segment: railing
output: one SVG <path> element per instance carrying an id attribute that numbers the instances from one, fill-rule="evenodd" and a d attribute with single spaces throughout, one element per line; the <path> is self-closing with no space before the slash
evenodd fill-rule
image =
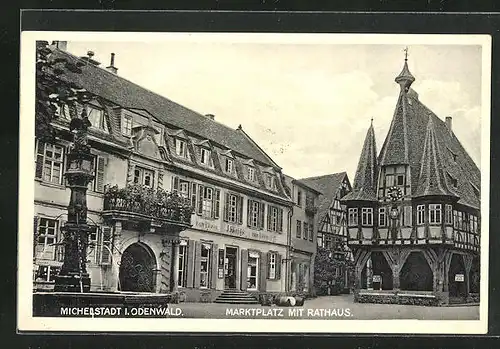
<path id="1" fill-rule="evenodd" d="M 114 187 L 106 191 L 104 199 L 104 212 L 109 211 L 117 211 L 131 213 L 161 220 L 165 220 L 185 225 L 190 225 L 193 211 L 190 200 L 180 196 L 176 193 L 168 193 L 161 190 L 154 190 L 133 185 L 120 189 Z"/>

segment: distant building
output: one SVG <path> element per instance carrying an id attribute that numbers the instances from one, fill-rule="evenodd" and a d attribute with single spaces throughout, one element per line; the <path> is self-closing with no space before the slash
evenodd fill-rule
<path id="1" fill-rule="evenodd" d="M 318 224 L 317 237 L 316 241 L 318 247 L 325 248 L 331 250 L 340 250 L 345 249 L 348 258 L 350 258 L 350 252 L 347 247 L 347 233 L 346 208 L 341 202 L 341 198 L 351 191 L 351 185 L 346 171 L 327 175 L 306 178 L 300 179 L 300 182 L 306 184 L 322 193 L 319 195 Z M 350 282 L 348 270 L 344 269 L 340 270 L 336 270 L 336 277 L 342 276 L 343 280 L 343 287 L 342 292 L 349 292 L 349 288 Z"/>
<path id="2" fill-rule="evenodd" d="M 403 70 L 394 80 L 400 85 L 400 91 L 390 128 L 378 156 L 373 125 L 369 127 L 360 157 L 352 191 L 342 199 L 347 207 L 349 245 L 353 251 L 356 265 L 355 273 L 357 298 L 373 289 L 402 297 L 409 297 L 408 293 L 423 296 L 419 299 L 436 299 L 438 303 L 459 302 L 479 299 L 480 199 L 480 171 L 452 131 L 452 118 L 447 116 L 444 122 L 420 101 L 417 93 L 411 88 L 414 78 L 405 59 Z"/>
<path id="3" fill-rule="evenodd" d="M 316 234 L 318 223 L 318 205 L 320 192 L 299 180 L 295 180 L 289 176 L 285 175 L 285 182 L 290 189 L 290 196 L 294 202 L 293 211 L 290 222 L 290 233 L 291 241 L 290 256 L 291 262 L 290 285 L 289 290 L 295 292 L 312 293 L 312 289 L 314 274 L 314 259 L 316 248 Z"/>
<path id="4" fill-rule="evenodd" d="M 54 126 L 62 135 L 53 143 L 36 142 L 35 157 L 35 210 L 34 283 L 36 289 L 51 289 L 62 262 L 61 228 L 66 218 L 69 191 L 64 184 L 67 151 L 71 138 L 68 128 L 70 119 L 85 108 L 92 124 L 89 130 L 89 140 L 95 157 L 94 166 L 95 180 L 88 186 L 88 222 L 98 227 L 97 233 L 90 236 L 87 267 L 91 277 L 91 290 L 165 293 L 180 292 L 190 301 L 213 301 L 226 290 L 256 294 L 285 292 L 290 268 L 288 259 L 289 235 L 288 219 L 291 215 L 293 203 L 285 191 L 281 169 L 240 127 L 232 129 L 216 121 L 213 115 L 202 115 L 118 76 L 113 57 L 110 66 L 105 69 L 89 57 L 77 57 L 64 51 L 65 45 L 59 45 L 60 49 L 52 46 L 50 58 L 83 63 L 80 73 L 64 70 L 61 78 L 92 93 L 92 98 L 87 105 L 61 105 Z M 151 217 L 145 203 L 139 204 L 141 199 L 125 191 L 135 185 L 156 191 L 176 192 L 190 201 L 194 209 L 190 220 L 191 226 L 182 231 L 177 240 L 164 239 L 164 227 L 155 219 L 164 217 Z M 113 198 L 107 194 L 114 186 L 121 196 Z"/>

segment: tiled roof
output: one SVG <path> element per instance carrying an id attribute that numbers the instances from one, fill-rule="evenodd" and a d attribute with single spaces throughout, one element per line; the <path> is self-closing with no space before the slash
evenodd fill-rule
<path id="1" fill-rule="evenodd" d="M 414 197 L 424 196 L 439 195 L 456 196 L 449 187 L 447 181 L 442 158 L 442 154 L 438 143 L 436 139 L 433 118 L 429 116 L 428 121 L 424 147 L 421 162 L 421 167 L 419 175 L 418 184 L 414 193 Z"/>
<path id="2" fill-rule="evenodd" d="M 416 92 L 411 89 L 402 88 L 398 100 L 390 129 L 378 158 L 379 166 L 394 164 L 406 164 L 410 165 L 412 197 L 416 197 L 424 195 L 439 195 L 458 196 L 458 203 L 475 208 L 480 208 L 480 170 L 463 147 L 455 135 L 440 118 L 420 101 Z M 375 188 L 370 180 L 368 169 L 373 168 L 373 160 L 370 156 L 366 156 L 372 137 L 369 131 L 364 145 L 355 179 L 353 192 L 347 195 L 343 200 L 358 200 L 367 197 L 376 196 Z M 406 63 L 402 74 L 412 82 L 405 71 L 407 67 Z"/>
<path id="3" fill-rule="evenodd" d="M 322 193 L 319 197 L 318 214 L 319 220 L 327 213 L 335 198 L 340 199 L 339 195 L 342 182 L 346 179 L 348 183 L 349 180 L 346 172 L 340 172 L 331 174 L 313 177 L 303 178 L 297 181 L 305 184 L 310 187 L 313 188 Z"/>
<path id="4" fill-rule="evenodd" d="M 203 138 L 210 140 L 245 156 L 256 160 L 268 166 L 278 167 L 246 133 L 239 129 L 235 130 L 202 115 L 125 79 L 113 73 L 89 63 L 81 67 L 82 73 L 76 73 L 66 70 L 60 77 L 77 85 L 96 95 L 125 108 L 143 109 L 150 113 L 162 123 L 196 134 Z M 61 50 L 54 49 L 51 59 L 64 58 L 75 63 L 79 58 Z"/>
<path id="5" fill-rule="evenodd" d="M 373 124 L 371 124 L 367 132 L 354 180 L 352 192 L 348 193 L 343 199 L 343 201 L 348 200 L 371 201 L 376 201 L 377 199 L 376 191 L 378 168 L 376 145 Z"/>

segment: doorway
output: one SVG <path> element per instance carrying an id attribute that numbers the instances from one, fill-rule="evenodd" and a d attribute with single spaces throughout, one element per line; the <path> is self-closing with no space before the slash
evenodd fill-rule
<path id="1" fill-rule="evenodd" d="M 236 289 L 237 262 L 237 253 L 238 249 L 236 247 L 232 247 L 226 246 L 225 251 L 225 266 L 224 271 L 225 269 L 224 285 L 225 289 Z"/>
<path id="2" fill-rule="evenodd" d="M 119 271 L 120 291 L 146 292 L 154 292 L 155 288 L 156 271 L 156 261 L 153 253 L 149 247 L 141 243 L 134 243 L 125 249 L 122 255 L 120 265 Z"/>
<path id="3" fill-rule="evenodd" d="M 258 291 L 259 275 L 259 271 L 258 273 L 259 265 L 259 258 L 258 254 L 256 254 L 250 253 L 248 258 L 247 281 L 247 290 L 252 291 Z"/>

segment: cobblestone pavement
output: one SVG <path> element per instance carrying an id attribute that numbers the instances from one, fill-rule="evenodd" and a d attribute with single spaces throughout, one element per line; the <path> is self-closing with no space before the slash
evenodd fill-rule
<path id="1" fill-rule="evenodd" d="M 479 305 L 444 307 L 433 307 L 406 305 L 397 305 L 354 303 L 352 295 L 341 295 L 339 296 L 328 296 L 307 300 L 303 307 L 280 307 L 274 306 L 248 305 L 243 304 L 239 305 L 208 303 L 184 303 L 172 306 L 171 308 L 182 308 L 182 317 L 191 318 L 241 318 L 276 319 L 280 318 L 291 319 L 295 318 L 308 319 L 353 319 L 360 320 L 383 319 L 408 319 L 431 320 L 479 320 Z"/>

